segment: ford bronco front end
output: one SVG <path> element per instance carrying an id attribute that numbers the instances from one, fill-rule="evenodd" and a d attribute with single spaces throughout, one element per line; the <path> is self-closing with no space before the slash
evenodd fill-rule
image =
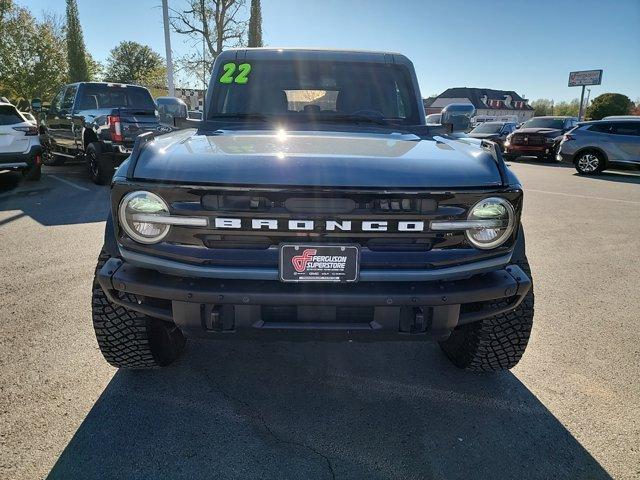
<path id="1" fill-rule="evenodd" d="M 505 165 L 496 144 L 455 138 L 443 113 L 443 126 L 427 127 L 413 64 L 399 54 L 305 50 L 244 49 L 227 51 L 217 58 L 207 97 L 205 120 L 163 136 L 143 135 L 129 158 L 117 171 L 112 184 L 111 210 L 93 289 L 93 318 L 100 349 L 111 364 L 123 367 L 148 367 L 168 364 L 178 356 L 187 337 L 334 340 L 438 340 L 445 352 L 457 366 L 478 370 L 510 369 L 520 359 L 528 341 L 533 315 L 533 292 L 520 223 L 523 195 L 521 184 Z"/>

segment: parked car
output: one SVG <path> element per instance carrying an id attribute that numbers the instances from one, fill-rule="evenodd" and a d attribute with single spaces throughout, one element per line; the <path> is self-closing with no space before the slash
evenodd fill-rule
<path id="1" fill-rule="evenodd" d="M 468 128 L 474 105 L 449 105 L 443 110 L 440 125 L 428 126 L 413 64 L 404 55 L 384 53 L 273 48 L 222 51 L 213 64 L 204 122 L 182 119 L 189 129 L 153 138 L 152 133 L 141 136 L 125 168 L 121 166 L 114 176 L 103 248 L 98 260 L 92 293 L 93 324 L 100 350 L 108 362 L 119 368 L 148 368 L 167 365 L 178 357 L 188 338 L 232 339 L 425 341 L 434 338 L 456 366 L 479 371 L 510 369 L 519 361 L 526 347 L 533 322 L 534 299 L 522 225 L 523 187 L 493 143 L 452 135 Z"/>
<path id="2" fill-rule="evenodd" d="M 578 173 L 588 175 L 595 174 L 616 165 L 633 165 L 640 166 L 640 120 L 602 120 L 598 121 L 580 123 L 578 127 L 565 134 L 561 142 L 558 155 L 558 159 L 566 162 L 573 163 Z"/>
<path id="3" fill-rule="evenodd" d="M 502 150 L 506 137 L 516 129 L 516 123 L 512 122 L 487 122 L 485 123 L 481 123 L 468 133 L 468 137 L 488 140 L 496 142 Z"/>
<path id="4" fill-rule="evenodd" d="M 534 156 L 540 159 L 551 161 L 555 161 L 558 147 L 562 139 L 562 135 L 576 126 L 578 122 L 577 118 L 564 116 L 542 116 L 532 118 L 523 124 L 519 129 L 508 135 L 504 143 L 504 155 L 506 160 L 512 160 L 521 156 Z"/>
<path id="5" fill-rule="evenodd" d="M 37 126 L 37 121 L 36 119 L 31 113 L 27 112 L 20 112 L 20 113 L 25 119 L 26 120 L 33 125 Z"/>
<path id="6" fill-rule="evenodd" d="M 81 82 L 64 86 L 53 99 L 49 108 L 41 116 L 40 131 L 44 147 L 43 160 L 45 164 L 56 165 L 64 163 L 65 159 L 85 158 L 91 179 L 94 183 L 103 185 L 110 182 L 114 170 L 131 152 L 136 137 L 142 133 L 152 131 L 162 133 L 156 112 L 156 107 L 148 90 L 142 86 L 110 83 L 88 82 Z"/>
<path id="7" fill-rule="evenodd" d="M 37 127 L 26 120 L 16 108 L 11 103 L 0 102 L 0 170 L 20 171 L 27 180 L 39 180 L 41 176 L 41 149 Z"/>

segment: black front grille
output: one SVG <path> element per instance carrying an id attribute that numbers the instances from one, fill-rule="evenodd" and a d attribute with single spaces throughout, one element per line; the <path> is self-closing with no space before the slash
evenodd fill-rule
<path id="1" fill-rule="evenodd" d="M 314 197 L 277 195 L 271 195 L 265 196 L 257 194 L 253 195 L 227 194 L 217 195 L 207 194 L 202 196 L 201 203 L 203 209 L 214 211 L 249 212 L 287 212 L 293 214 L 332 214 L 336 213 L 349 214 L 358 211 L 383 212 L 397 212 L 434 213 L 437 208 L 437 203 L 434 199 L 397 196 L 351 198 L 318 196 Z"/>
<path id="2" fill-rule="evenodd" d="M 437 191 L 358 191 L 339 189 L 250 189 L 138 184 L 134 186 L 115 184 L 112 209 L 117 212 L 118 201 L 131 189 L 143 189 L 155 192 L 169 203 L 171 215 L 202 216 L 208 219 L 208 227 L 172 226 L 162 243 L 146 246 L 138 244 L 119 231 L 119 240 L 125 248 L 143 253 L 159 255 L 168 259 L 207 265 L 278 267 L 278 246 L 283 243 L 323 243 L 360 245 L 362 254 L 362 268 L 419 268 L 444 262 L 469 261 L 484 253 L 470 247 L 463 231 L 433 231 L 428 227 L 433 220 L 466 220 L 469 209 L 479 201 L 489 196 L 503 196 L 511 201 L 518 212 L 521 207 L 521 191 L 515 190 Z M 313 229 L 290 229 L 289 222 L 313 221 Z M 251 228 L 254 221 L 277 221 L 277 228 Z M 364 222 L 385 223 L 387 230 L 364 230 Z M 237 228 L 220 228 L 215 219 L 233 219 Z M 343 227 L 349 222 L 351 228 L 327 228 L 327 222 L 336 222 Z M 458 252 L 452 257 L 447 254 L 449 250 Z M 402 223 L 407 229 L 398 231 Z"/>
<path id="3" fill-rule="evenodd" d="M 524 145 L 539 146 L 544 144 L 544 136 L 539 134 L 533 134 L 517 133 L 513 135 L 512 142 L 515 145 Z"/>

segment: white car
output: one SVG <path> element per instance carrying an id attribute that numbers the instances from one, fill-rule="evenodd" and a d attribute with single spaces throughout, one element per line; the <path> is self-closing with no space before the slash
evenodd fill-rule
<path id="1" fill-rule="evenodd" d="M 27 180 L 39 180 L 41 176 L 41 147 L 37 127 L 25 119 L 11 103 L 0 102 L 0 171 L 9 170 L 20 171 Z"/>

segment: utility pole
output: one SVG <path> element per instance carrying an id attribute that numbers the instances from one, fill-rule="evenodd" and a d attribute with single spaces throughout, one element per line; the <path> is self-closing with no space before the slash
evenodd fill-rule
<path id="1" fill-rule="evenodd" d="M 205 101 L 207 86 L 207 75 L 206 52 L 206 38 L 205 34 L 208 30 L 206 24 L 207 20 L 206 17 L 205 4 L 204 0 L 201 0 L 202 20 L 202 30 L 203 34 L 202 38 L 203 60 L 202 82 L 203 80 L 202 99 L 202 105 L 203 119 L 205 115 Z"/>
<path id="2" fill-rule="evenodd" d="M 175 90 L 173 74 L 173 68 L 171 46 L 169 25 L 168 4 L 168 0 L 162 0 L 163 20 L 164 27 L 165 47 L 166 53 L 167 75 L 167 83 L 170 96 L 175 96 Z"/>
<path id="3" fill-rule="evenodd" d="M 591 89 L 589 88 L 587 88 L 587 97 L 585 103 L 584 109 L 586 114 L 586 110 L 589 105 L 589 101 Z"/>

